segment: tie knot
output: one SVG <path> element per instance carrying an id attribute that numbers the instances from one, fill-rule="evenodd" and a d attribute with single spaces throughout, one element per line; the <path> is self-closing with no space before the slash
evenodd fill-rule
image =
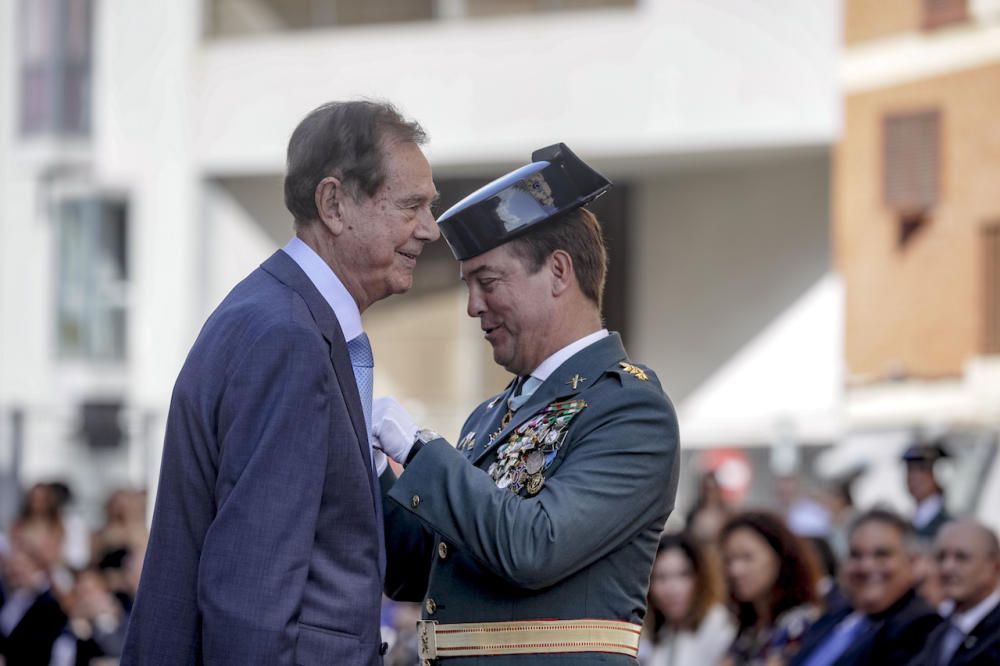
<path id="1" fill-rule="evenodd" d="M 519 378 L 515 387 L 513 395 L 508 401 L 508 407 L 513 411 L 519 409 L 530 397 L 541 384 L 541 380 L 533 376 Z"/>
<path id="2" fill-rule="evenodd" d="M 369 339 L 366 333 L 362 333 L 347 342 L 347 349 L 353 366 L 370 368 L 374 366 L 373 359 L 373 355 Z"/>

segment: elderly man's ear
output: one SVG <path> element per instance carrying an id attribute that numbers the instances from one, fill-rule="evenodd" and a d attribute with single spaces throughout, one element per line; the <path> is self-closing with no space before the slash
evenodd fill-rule
<path id="1" fill-rule="evenodd" d="M 315 192 L 315 204 L 318 212 L 319 220 L 334 236 L 338 236 L 343 232 L 345 224 L 343 217 L 343 201 L 347 194 L 341 181 L 337 177 L 329 176 L 318 182 Z"/>

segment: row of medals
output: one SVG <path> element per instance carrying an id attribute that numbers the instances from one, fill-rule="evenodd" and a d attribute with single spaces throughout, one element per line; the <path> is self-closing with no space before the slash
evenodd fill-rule
<path id="1" fill-rule="evenodd" d="M 581 399 L 561 404 L 558 409 L 552 411 L 553 406 L 520 426 L 498 450 L 498 459 L 489 466 L 488 472 L 499 488 L 507 488 L 518 494 L 523 487 L 530 496 L 536 495 L 542 489 L 545 480 L 542 471 L 555 458 L 566 426 L 576 413 L 586 405 Z"/>

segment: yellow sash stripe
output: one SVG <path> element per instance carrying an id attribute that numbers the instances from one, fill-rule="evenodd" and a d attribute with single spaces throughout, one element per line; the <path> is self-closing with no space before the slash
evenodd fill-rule
<path id="1" fill-rule="evenodd" d="M 628 622 L 609 620 L 534 620 L 528 621 L 473 623 L 461 623 L 441 625 L 426 623 L 425 631 L 433 632 L 433 647 L 421 645 L 421 657 L 425 659 L 480 655 L 537 654 L 591 652 L 617 653 L 635 657 L 638 652 L 641 627 Z"/>

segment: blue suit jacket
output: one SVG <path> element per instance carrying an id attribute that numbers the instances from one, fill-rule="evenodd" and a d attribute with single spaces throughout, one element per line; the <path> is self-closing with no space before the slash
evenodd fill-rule
<path id="1" fill-rule="evenodd" d="M 224 664 L 380 664 L 379 614 L 384 564 L 381 500 L 374 483 L 362 408 L 342 332 L 331 308 L 298 265 L 280 250 L 234 288 L 207 321 L 179 374 L 171 401 L 150 541 L 121 664 L 153 665 Z"/>

